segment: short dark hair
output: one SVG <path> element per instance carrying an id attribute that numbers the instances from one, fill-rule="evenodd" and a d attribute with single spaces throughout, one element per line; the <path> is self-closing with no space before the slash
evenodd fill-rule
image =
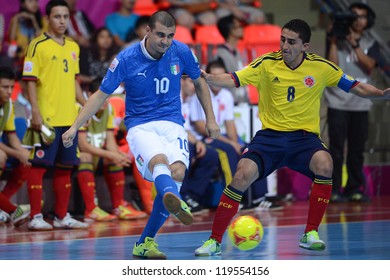
<path id="1" fill-rule="evenodd" d="M 218 58 L 214 60 L 209 62 L 206 67 L 206 72 L 208 72 L 209 73 L 212 68 L 223 68 L 226 73 L 227 71 L 227 69 L 223 61 L 219 56 Z"/>
<path id="2" fill-rule="evenodd" d="M 234 19 L 235 19 L 234 15 L 230 15 L 223 17 L 218 20 L 217 25 L 219 32 L 225 40 L 227 39 L 233 27 L 234 23 Z"/>
<path id="3" fill-rule="evenodd" d="M 154 29 L 156 25 L 156 22 L 158 22 L 167 27 L 169 27 L 176 26 L 176 22 L 175 19 L 171 14 L 166 11 L 158 11 L 153 14 L 152 15 L 149 20 L 148 25 L 151 29 Z"/>
<path id="4" fill-rule="evenodd" d="M 67 2 L 63 0 L 51 0 L 47 3 L 45 11 L 47 16 L 49 16 L 50 15 L 53 8 L 54 7 L 59 6 L 63 6 L 68 8 L 68 10 L 70 10 Z"/>
<path id="5" fill-rule="evenodd" d="M 14 71 L 13 72 L 12 68 L 5 66 L 0 66 L 0 79 L 4 79 L 15 80 L 16 78 Z"/>
<path id="6" fill-rule="evenodd" d="M 146 15 L 142 15 L 141 17 L 140 15 L 135 24 L 134 30 L 135 29 L 136 29 L 140 27 L 144 24 L 148 24 L 150 19 L 150 16 Z"/>
<path id="7" fill-rule="evenodd" d="M 300 39 L 304 42 L 302 43 L 308 43 L 310 42 L 311 34 L 311 30 L 307 22 L 301 19 L 295 19 L 291 20 L 284 25 L 282 29 L 287 29 L 292 31 L 298 34 Z"/>
<path id="8" fill-rule="evenodd" d="M 348 8 L 349 12 L 350 11 L 355 8 L 367 10 L 367 19 L 368 20 L 366 29 L 368 29 L 374 26 L 375 24 L 376 14 L 372 8 L 371 7 L 364 3 L 354 2 L 356 3 L 351 3 Z"/>

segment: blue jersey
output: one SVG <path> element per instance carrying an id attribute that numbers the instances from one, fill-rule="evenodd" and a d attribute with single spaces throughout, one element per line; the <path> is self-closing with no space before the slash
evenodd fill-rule
<path id="1" fill-rule="evenodd" d="M 184 120 L 181 111 L 180 89 L 181 83 L 181 77 L 183 73 L 187 74 L 191 79 L 196 79 L 200 77 L 200 69 L 198 61 L 196 57 L 186 44 L 173 40 L 172 44 L 165 54 L 158 60 L 152 58 L 147 52 L 145 46 L 145 40 L 133 45 L 119 53 L 117 57 L 112 62 L 102 82 L 100 90 L 110 95 L 119 86 L 121 82 L 124 82 L 126 93 L 126 110 L 125 123 L 127 130 L 137 125 L 153 121 L 157 121 L 161 120 L 173 122 L 183 126 Z"/>

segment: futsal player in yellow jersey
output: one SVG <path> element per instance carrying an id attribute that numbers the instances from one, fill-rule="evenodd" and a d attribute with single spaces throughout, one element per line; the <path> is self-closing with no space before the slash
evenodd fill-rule
<path id="1" fill-rule="evenodd" d="M 236 213 L 244 191 L 255 181 L 263 178 L 270 174 L 276 169 L 286 166 L 307 176 L 313 180 L 312 190 L 310 194 L 307 224 L 299 244 L 302 248 L 312 250 L 325 250 L 325 243 L 319 238 L 318 229 L 322 218 L 326 210 L 331 195 L 333 162 L 330 154 L 319 136 L 320 132 L 320 100 L 325 87 L 339 87 L 348 94 L 354 94 L 367 98 L 380 98 L 389 99 L 390 89 L 381 90 L 371 85 L 360 82 L 347 75 L 336 65 L 317 55 L 308 53 L 311 31 L 307 23 L 299 19 L 294 19 L 285 24 L 282 28 L 279 51 L 265 54 L 256 59 L 243 69 L 229 74 L 213 75 L 203 72 L 203 76 L 209 84 L 227 87 L 237 87 L 251 84 L 257 87 L 259 94 L 259 114 L 262 124 L 262 130 L 258 131 L 241 157 L 235 174 L 231 184 L 226 187 L 221 197 L 213 223 L 211 236 L 202 246 L 195 250 L 195 255 L 200 256 L 220 255 L 222 238 L 233 217 Z"/>
<path id="2" fill-rule="evenodd" d="M 76 42 L 64 35 L 69 21 L 69 9 L 67 3 L 62 0 L 50 0 L 46 7 L 46 12 L 48 25 L 48 31 L 32 41 L 28 47 L 24 63 L 23 78 L 27 83 L 27 89 L 32 108 L 31 128 L 38 132 L 41 131 L 42 124 L 46 123 L 54 128 L 56 137 L 50 145 L 43 143 L 32 151 L 31 157 L 32 169 L 27 183 L 31 209 L 30 220 L 28 226 L 29 230 L 52 230 L 53 226 L 45 221 L 41 213 L 42 187 L 43 177 L 49 166 L 55 165 L 53 180 L 55 199 L 55 217 L 53 225 L 58 228 L 85 228 L 89 226 L 72 218 L 67 212 L 71 189 L 71 173 L 73 166 L 79 163 L 76 145 L 66 151 L 60 140 L 62 135 L 74 121 L 78 113 L 75 106 L 76 98 L 81 104 L 85 103 L 80 87 L 76 79 L 79 72 L 79 47 Z"/>

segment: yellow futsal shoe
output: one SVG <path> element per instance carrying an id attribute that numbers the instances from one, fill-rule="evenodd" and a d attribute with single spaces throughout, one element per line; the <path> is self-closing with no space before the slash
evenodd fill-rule
<path id="1" fill-rule="evenodd" d="M 86 211 L 84 215 L 84 221 L 87 222 L 95 222 L 93 221 L 102 222 L 108 222 L 113 221 L 119 219 L 114 215 L 112 215 L 108 213 L 99 207 L 97 206 L 91 211 L 90 212 Z"/>
<path id="2" fill-rule="evenodd" d="M 140 244 L 135 243 L 133 249 L 133 256 L 140 258 L 147 259 L 166 259 L 166 255 L 157 249 L 158 245 L 153 239 L 154 238 L 146 237 L 144 243 L 140 243 Z"/>
<path id="3" fill-rule="evenodd" d="M 306 233 L 305 233 L 301 239 L 300 238 L 300 242 L 299 246 L 304 249 L 320 251 L 324 250 L 326 246 L 324 241 L 322 241 L 319 237 L 318 232 L 314 230 L 311 231 Z"/>
<path id="4" fill-rule="evenodd" d="M 169 212 L 173 215 L 181 222 L 185 225 L 191 225 L 193 221 L 193 217 L 189 208 L 186 203 L 174 194 L 170 192 L 168 192 L 164 194 L 163 198 L 163 202 L 166 209 Z"/>

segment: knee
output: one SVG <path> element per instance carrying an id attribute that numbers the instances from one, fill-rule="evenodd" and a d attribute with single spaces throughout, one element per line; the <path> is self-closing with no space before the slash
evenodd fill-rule
<path id="1" fill-rule="evenodd" d="M 93 156 L 89 153 L 81 152 L 80 155 L 80 163 L 85 163 L 94 161 L 93 160 Z"/>
<path id="2" fill-rule="evenodd" d="M 319 175 L 327 177 L 332 177 L 333 169 L 333 163 L 332 159 L 331 159 L 320 162 L 318 162 L 315 167 L 315 172 L 313 172 L 317 175 Z"/>
<path id="3" fill-rule="evenodd" d="M 246 159 L 245 159 L 240 160 L 240 161 L 233 179 L 232 184 L 233 187 L 241 191 L 245 191 L 258 177 L 259 175 L 256 164 L 250 160 Z M 244 163 L 246 160 L 246 164 Z"/>
<path id="4" fill-rule="evenodd" d="M 179 165 L 175 164 L 171 166 L 171 174 L 172 178 L 176 181 L 183 181 L 185 176 L 186 169 L 183 163 Z"/>

